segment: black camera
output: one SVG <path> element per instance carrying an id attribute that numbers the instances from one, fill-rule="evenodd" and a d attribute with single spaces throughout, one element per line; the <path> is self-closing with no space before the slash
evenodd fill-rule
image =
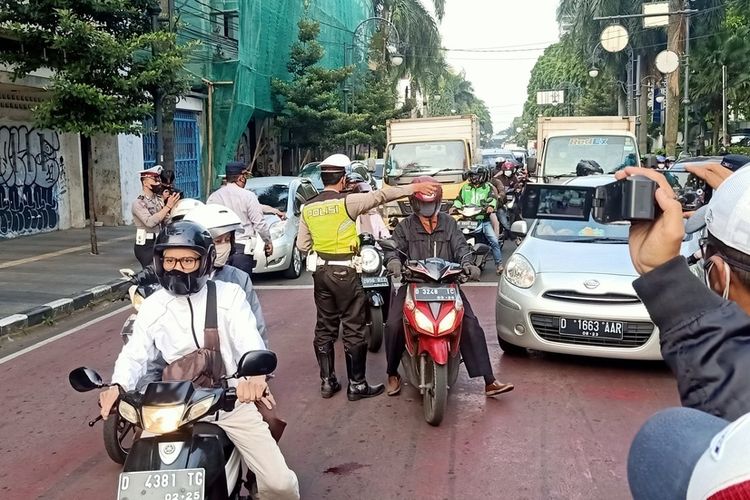
<path id="1" fill-rule="evenodd" d="M 598 187 L 542 184 L 528 184 L 524 193 L 522 203 L 522 218 L 535 219 L 587 221 L 591 215 L 595 221 L 604 224 L 624 221 L 651 220 L 656 217 L 658 208 L 654 197 L 657 186 L 655 182 L 645 176 L 633 176 Z"/>

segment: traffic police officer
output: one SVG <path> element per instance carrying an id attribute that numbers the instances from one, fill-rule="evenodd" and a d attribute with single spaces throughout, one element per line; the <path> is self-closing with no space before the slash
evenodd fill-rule
<path id="1" fill-rule="evenodd" d="M 159 196 L 162 191 L 161 176 L 162 170 L 161 165 L 156 166 L 140 171 L 140 177 L 143 192 L 137 198 L 132 207 L 133 220 L 136 227 L 136 238 L 134 248 L 134 254 L 144 268 L 152 263 L 155 239 L 158 234 L 169 222 L 170 212 L 180 198 L 180 194 L 174 193 L 164 200 Z"/>
<path id="2" fill-rule="evenodd" d="M 418 193 L 430 195 L 437 191 L 436 183 L 422 183 L 382 189 L 374 192 L 350 194 L 342 193 L 346 183 L 345 174 L 352 160 L 342 154 L 335 154 L 325 159 L 320 166 L 324 190 L 303 207 L 297 242 L 298 249 L 306 253 L 312 250 L 317 254 L 317 266 L 313 273 L 314 295 L 317 311 L 317 321 L 313 343 L 320 369 L 322 398 L 330 398 L 342 388 L 335 375 L 334 362 L 335 358 L 334 343 L 338 336 L 339 325 L 343 325 L 343 338 L 349 383 L 347 392 L 348 400 L 353 401 L 379 395 L 384 391 L 383 385 L 370 386 L 365 378 L 366 366 L 367 344 L 365 337 L 366 321 L 366 297 L 352 259 L 357 253 L 359 240 L 355 222 L 358 216 L 386 202 Z"/>

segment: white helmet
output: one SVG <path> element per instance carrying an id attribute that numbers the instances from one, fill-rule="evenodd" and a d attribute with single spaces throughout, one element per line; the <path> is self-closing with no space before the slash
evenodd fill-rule
<path id="1" fill-rule="evenodd" d="M 204 203 L 199 200 L 195 199 L 186 198 L 178 201 L 174 207 L 171 212 L 172 221 L 180 220 L 184 218 L 188 212 L 195 208 L 200 206 L 204 206 Z"/>
<path id="2" fill-rule="evenodd" d="M 206 228 L 214 239 L 229 232 L 234 231 L 240 227 L 242 223 L 241 219 L 231 209 L 219 204 L 211 204 L 205 205 L 201 204 L 188 212 L 185 216 L 185 220 L 194 222 Z"/>

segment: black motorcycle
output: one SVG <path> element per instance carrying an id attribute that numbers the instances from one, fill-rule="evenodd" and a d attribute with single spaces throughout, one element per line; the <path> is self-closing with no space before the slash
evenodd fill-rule
<path id="1" fill-rule="evenodd" d="M 370 352 L 379 352 L 384 336 L 385 320 L 388 314 L 388 308 L 392 291 L 392 282 L 383 263 L 383 253 L 376 245 L 376 239 L 370 234 L 364 233 L 360 235 L 361 282 L 367 296 L 368 348 Z"/>
<path id="2" fill-rule="evenodd" d="M 222 429 L 210 422 L 198 420 L 221 411 L 233 411 L 237 399 L 235 389 L 227 386 L 226 379 L 271 374 L 277 366 L 277 357 L 272 351 L 251 351 L 242 356 L 237 372 L 224 380 L 222 388 L 210 389 L 196 388 L 191 381 L 151 382 L 143 394 L 137 391 L 122 392 L 115 406 L 118 415 L 135 426 L 155 435 L 136 440 L 127 456 L 118 484 L 118 498 L 197 500 L 239 499 L 243 484 L 252 492 L 254 488 L 252 473 L 249 479 L 242 478 L 242 461 L 238 451 Z M 76 391 L 83 392 L 109 387 L 94 370 L 83 367 L 70 371 L 69 382 Z M 98 417 L 88 425 L 92 426 L 102 417 Z"/>

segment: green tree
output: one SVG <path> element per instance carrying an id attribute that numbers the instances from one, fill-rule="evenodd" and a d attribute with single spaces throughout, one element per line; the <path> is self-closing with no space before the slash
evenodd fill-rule
<path id="1" fill-rule="evenodd" d="M 9 42 L 0 46 L 0 62 L 11 66 L 16 79 L 41 68 L 49 68 L 53 73 L 46 100 L 32 111 L 39 127 L 91 136 L 98 134 L 141 133 L 141 120 L 153 111 L 153 95 L 158 90 L 165 90 L 176 97 L 188 92 L 188 82 L 181 71 L 188 48 L 178 46 L 174 34 L 166 31 L 151 32 L 151 2 L 147 0 L 78 1 L 74 0 L 30 0 L 25 2 L 2 0 L 0 4 L 0 23 Z M 91 252 L 97 255 L 93 174 L 90 170 L 88 177 L 90 227 L 91 231 Z M 156 55 L 151 54 L 155 45 L 160 49 Z M 94 165 L 89 148 L 89 165 Z"/>
<path id="2" fill-rule="evenodd" d="M 364 117 L 358 113 L 347 114 L 342 111 L 341 90 L 342 84 L 352 72 L 352 67 L 327 69 L 318 65 L 324 54 L 324 49 L 317 39 L 320 32 L 320 23 L 310 19 L 303 19 L 298 22 L 299 31 L 298 40 L 292 45 L 287 69 L 291 75 L 291 81 L 275 79 L 271 82 L 279 115 L 278 122 L 279 127 L 288 132 L 288 144 L 313 150 L 339 148 L 347 144 L 357 144 L 367 138 L 360 130 Z"/>

